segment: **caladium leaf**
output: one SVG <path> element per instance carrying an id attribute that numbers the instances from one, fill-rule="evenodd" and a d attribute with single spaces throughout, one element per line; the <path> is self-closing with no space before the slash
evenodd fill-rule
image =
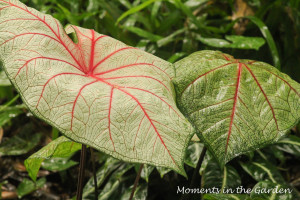
<path id="1" fill-rule="evenodd" d="M 64 30 L 62 26 L 56 19 L 28 7 L 16 0 L 0 0 L 0 30 L 1 34 L 0 47 L 0 58 L 8 76 L 21 95 L 23 100 L 31 111 L 38 117 L 44 120 L 58 129 L 66 136 L 77 142 L 84 143 L 124 161 L 146 163 L 171 168 L 184 175 L 183 162 L 186 147 L 193 131 L 189 123 L 176 107 L 175 94 L 171 80 L 174 75 L 174 68 L 170 63 L 138 49 L 126 45 L 110 37 L 99 34 L 94 31 L 70 25 Z M 73 35 L 75 43 L 71 40 L 67 34 Z"/>
<path id="2" fill-rule="evenodd" d="M 184 113 L 199 131 L 199 136 L 219 162 L 222 165 L 238 155 L 264 146 L 275 142 L 300 120 L 300 85 L 294 81 L 289 77 L 266 63 L 247 60 L 236 60 L 232 56 L 213 51 L 202 51 L 193 54 L 175 63 L 176 73 L 176 77 L 174 80 L 179 106 Z"/>

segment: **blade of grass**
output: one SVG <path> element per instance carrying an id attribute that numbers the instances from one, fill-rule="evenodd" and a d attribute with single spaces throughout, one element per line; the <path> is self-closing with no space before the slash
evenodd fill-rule
<path id="1" fill-rule="evenodd" d="M 117 19 L 116 24 L 116 25 L 120 23 L 119 22 L 128 16 L 137 12 L 145 8 L 151 4 L 157 1 L 163 1 L 161 0 L 149 0 L 137 6 L 130 9 L 124 13 Z"/>
<path id="2" fill-rule="evenodd" d="M 272 53 L 273 62 L 275 66 L 278 70 L 281 70 L 281 67 L 280 60 L 277 48 L 273 38 L 267 26 L 258 18 L 254 16 L 247 16 L 243 18 L 245 18 L 251 20 L 254 24 L 258 26 L 262 34 L 265 38 L 267 42 L 270 49 L 271 55 Z"/>
<path id="3" fill-rule="evenodd" d="M 3 111 L 3 110 L 11 105 L 20 97 L 19 94 L 17 95 L 3 106 L 0 108 L 0 112 Z"/>
<path id="4" fill-rule="evenodd" d="M 153 42 L 157 42 L 158 40 L 162 39 L 162 37 L 158 35 L 156 35 L 154 34 L 139 28 L 135 27 L 125 27 L 124 25 L 124 29 L 125 29 L 142 37 L 148 39 Z"/>

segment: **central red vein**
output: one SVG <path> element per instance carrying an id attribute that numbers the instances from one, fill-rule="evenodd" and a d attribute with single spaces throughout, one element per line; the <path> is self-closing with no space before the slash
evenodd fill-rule
<path id="1" fill-rule="evenodd" d="M 91 36 L 92 34 L 91 43 L 91 51 L 90 60 L 89 67 L 88 71 L 91 72 L 91 70 L 94 64 L 94 59 L 95 43 L 95 31 L 93 30 L 91 30 Z"/>
<path id="2" fill-rule="evenodd" d="M 230 118 L 230 122 L 228 134 L 225 148 L 225 154 L 227 154 L 227 152 L 230 136 L 232 131 L 232 127 L 235 114 L 236 108 L 238 97 L 239 90 L 240 86 L 241 79 L 242 67 L 242 63 L 238 63 L 238 70 L 237 77 L 236 88 L 234 96 L 234 100 L 232 112 Z"/>

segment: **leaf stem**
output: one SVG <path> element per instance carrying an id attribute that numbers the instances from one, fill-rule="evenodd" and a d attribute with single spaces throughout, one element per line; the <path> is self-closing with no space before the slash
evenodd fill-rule
<path id="1" fill-rule="evenodd" d="M 82 200 L 83 188 L 84 175 L 85 169 L 86 152 L 86 145 L 82 144 L 81 154 L 80 159 L 79 174 L 78 181 L 77 190 L 76 199 L 78 200 Z"/>
<path id="2" fill-rule="evenodd" d="M 141 175 L 142 170 L 144 166 L 144 164 L 140 164 L 142 165 L 140 167 L 134 183 L 134 186 L 133 186 L 131 194 L 129 200 L 132 200 L 137 186 Z"/>
<path id="3" fill-rule="evenodd" d="M 189 188 L 192 189 L 196 187 L 198 182 L 199 183 L 201 182 L 199 181 L 198 181 L 200 176 L 199 172 L 204 159 L 205 153 L 206 155 L 207 148 L 204 146 L 200 155 L 196 168 L 194 170 L 192 178 L 190 184 Z M 182 196 L 181 200 L 189 200 L 191 199 L 190 196 L 192 194 L 188 193 L 187 194 Z"/>
<path id="4" fill-rule="evenodd" d="M 95 163 L 94 152 L 93 148 L 90 147 L 91 156 L 93 168 L 94 185 L 95 189 L 95 200 L 99 199 L 98 198 L 97 183 L 96 168 Z"/>

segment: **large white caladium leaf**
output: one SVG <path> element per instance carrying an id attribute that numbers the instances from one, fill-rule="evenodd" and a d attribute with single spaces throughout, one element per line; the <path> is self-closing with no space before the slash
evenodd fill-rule
<path id="1" fill-rule="evenodd" d="M 232 56 L 213 51 L 200 51 L 189 56 L 175 63 L 176 71 L 176 77 L 174 81 L 177 94 L 179 106 L 198 130 L 198 135 L 218 160 L 221 166 L 233 158 L 245 152 L 253 150 L 275 142 L 297 123 L 300 118 L 300 85 L 289 77 L 266 63 L 247 60 L 236 60 Z"/>
<path id="2" fill-rule="evenodd" d="M 0 0 L 0 57 L 8 76 L 21 95 L 28 108 L 37 116 L 59 129 L 64 135 L 73 140 L 93 147 L 122 160 L 132 162 L 138 162 L 171 168 L 184 175 L 183 160 L 186 147 L 192 133 L 192 129 L 188 122 L 176 107 L 175 94 L 171 80 L 174 75 L 174 69 L 171 64 L 143 51 L 126 45 L 121 42 L 107 36 L 97 33 L 93 30 L 89 30 L 70 25 L 64 30 L 62 26 L 56 19 L 28 7 L 16 0 Z M 74 43 L 67 34 L 74 34 Z"/>

